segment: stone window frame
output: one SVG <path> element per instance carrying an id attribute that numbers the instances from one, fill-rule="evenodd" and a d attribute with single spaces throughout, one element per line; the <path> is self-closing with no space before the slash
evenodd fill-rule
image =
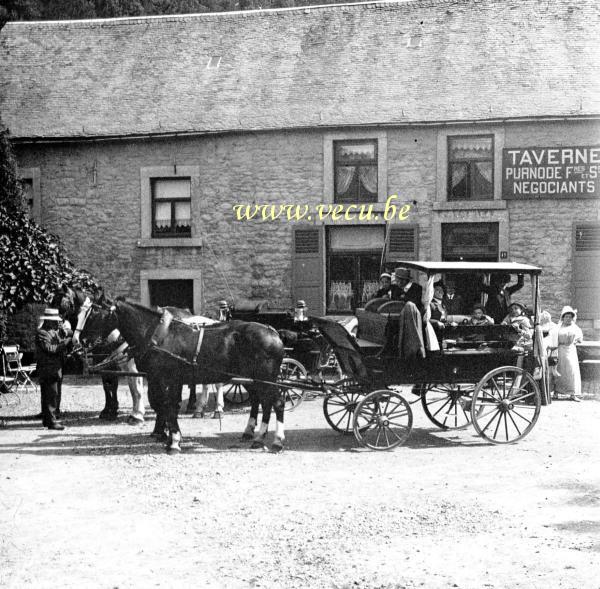
<path id="1" fill-rule="evenodd" d="M 31 167 L 27 168 L 18 168 L 18 174 L 19 180 L 31 180 L 32 184 L 32 191 L 33 205 L 31 211 L 31 218 L 39 224 L 41 224 L 42 217 L 41 212 L 41 175 L 39 167 Z"/>
<path id="2" fill-rule="evenodd" d="M 476 127 L 455 125 L 438 130 L 437 137 L 437 164 L 435 201 L 433 205 L 433 210 L 462 210 L 485 209 L 506 209 L 506 201 L 502 200 L 502 153 L 505 143 L 505 131 L 503 127 L 489 126 Z M 494 156 L 493 177 L 493 200 L 448 200 L 448 137 L 477 136 L 493 136 L 494 140 L 493 147 Z"/>
<path id="3" fill-rule="evenodd" d="M 335 203 L 335 177 L 334 172 L 335 168 L 334 147 L 334 141 L 375 140 L 377 143 L 378 193 L 377 203 L 373 203 L 375 209 L 379 211 L 379 206 L 383 209 L 388 196 L 387 191 L 387 172 L 388 168 L 387 161 L 387 133 L 383 131 L 352 131 L 328 133 L 324 134 L 323 139 L 323 203 Z M 346 204 L 372 204 L 370 203 L 343 203 Z"/>
<path id="4" fill-rule="evenodd" d="M 197 247 L 202 245 L 199 223 L 200 207 L 200 166 L 194 165 L 169 165 L 167 166 L 152 166 L 140 168 L 140 184 L 141 238 L 138 242 L 138 247 Z M 152 237 L 152 196 L 151 185 L 153 179 L 189 178 L 191 195 L 191 237 Z"/>
<path id="5" fill-rule="evenodd" d="M 158 268 L 150 270 L 140 270 L 140 300 L 143 305 L 150 306 L 150 298 L 149 281 L 154 280 L 193 280 L 193 306 L 197 314 L 202 307 L 202 274 L 200 269 L 162 269 Z"/>

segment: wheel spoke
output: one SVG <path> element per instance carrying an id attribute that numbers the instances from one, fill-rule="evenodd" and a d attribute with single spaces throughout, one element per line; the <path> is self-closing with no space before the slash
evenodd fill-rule
<path id="1" fill-rule="evenodd" d="M 533 423 L 531 422 L 533 421 L 529 419 L 520 414 L 520 413 L 513 408 L 512 413 L 513 413 L 518 416 L 529 424 Z"/>
<path id="2" fill-rule="evenodd" d="M 433 414 L 434 417 L 438 415 L 448 404 L 449 403 L 451 403 L 451 399 L 449 398 L 447 398 L 445 403 Z"/>
<path id="3" fill-rule="evenodd" d="M 519 435 L 520 436 L 521 436 L 521 432 L 518 427 L 516 423 L 511 414 L 511 412 L 508 412 L 508 416 L 509 416 L 513 424 Z"/>
<path id="4" fill-rule="evenodd" d="M 485 431 L 496 417 L 496 416 L 500 414 L 500 412 L 497 408 L 496 410 L 492 417 L 488 422 L 484 428 L 482 428 L 482 433 L 485 432 Z"/>

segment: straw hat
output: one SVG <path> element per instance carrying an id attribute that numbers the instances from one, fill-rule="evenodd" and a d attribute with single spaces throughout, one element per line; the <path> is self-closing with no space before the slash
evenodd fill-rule
<path id="1" fill-rule="evenodd" d="M 43 322 L 44 321 L 62 321 L 58 310 L 53 308 L 46 308 L 43 315 L 39 317 L 39 321 Z"/>
<path id="2" fill-rule="evenodd" d="M 385 278 L 390 278 L 391 280 L 391 274 L 387 273 L 388 272 L 384 272 L 380 275 L 380 279 Z"/>
<path id="3" fill-rule="evenodd" d="M 568 305 L 565 305 L 561 311 L 560 318 L 562 320 L 564 315 L 567 314 L 571 314 L 573 315 L 573 319 L 575 320 L 577 316 L 577 310 Z"/>
<path id="4" fill-rule="evenodd" d="M 520 308 L 523 313 L 526 309 L 526 308 L 522 303 L 518 302 L 513 302 L 509 305 L 509 309 L 514 306 L 516 306 Z"/>

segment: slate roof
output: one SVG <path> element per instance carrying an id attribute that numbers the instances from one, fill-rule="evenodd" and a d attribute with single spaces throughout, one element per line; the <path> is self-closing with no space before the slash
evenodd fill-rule
<path id="1" fill-rule="evenodd" d="M 583 116 L 600 114 L 600 4 L 595 0 L 403 0 L 397 1 L 226 13 L 79 21 L 8 23 L 0 33 L 0 113 L 15 138 L 48 138 L 226 131 L 452 121 L 493 120 L 517 117 Z M 221 57 L 219 67 L 207 67 L 211 59 Z"/>

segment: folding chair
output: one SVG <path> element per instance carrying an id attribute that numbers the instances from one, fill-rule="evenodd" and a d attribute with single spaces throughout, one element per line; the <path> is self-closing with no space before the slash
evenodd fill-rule
<path id="1" fill-rule="evenodd" d="M 6 368 L 6 376 L 14 378 L 13 386 L 17 388 L 14 392 L 18 393 L 21 389 L 24 392 L 37 392 L 37 386 L 31 378 L 31 374 L 36 368 L 36 364 L 24 366 L 20 363 L 23 355 L 19 350 L 19 345 L 11 345 L 2 347 L 2 353 Z"/>

